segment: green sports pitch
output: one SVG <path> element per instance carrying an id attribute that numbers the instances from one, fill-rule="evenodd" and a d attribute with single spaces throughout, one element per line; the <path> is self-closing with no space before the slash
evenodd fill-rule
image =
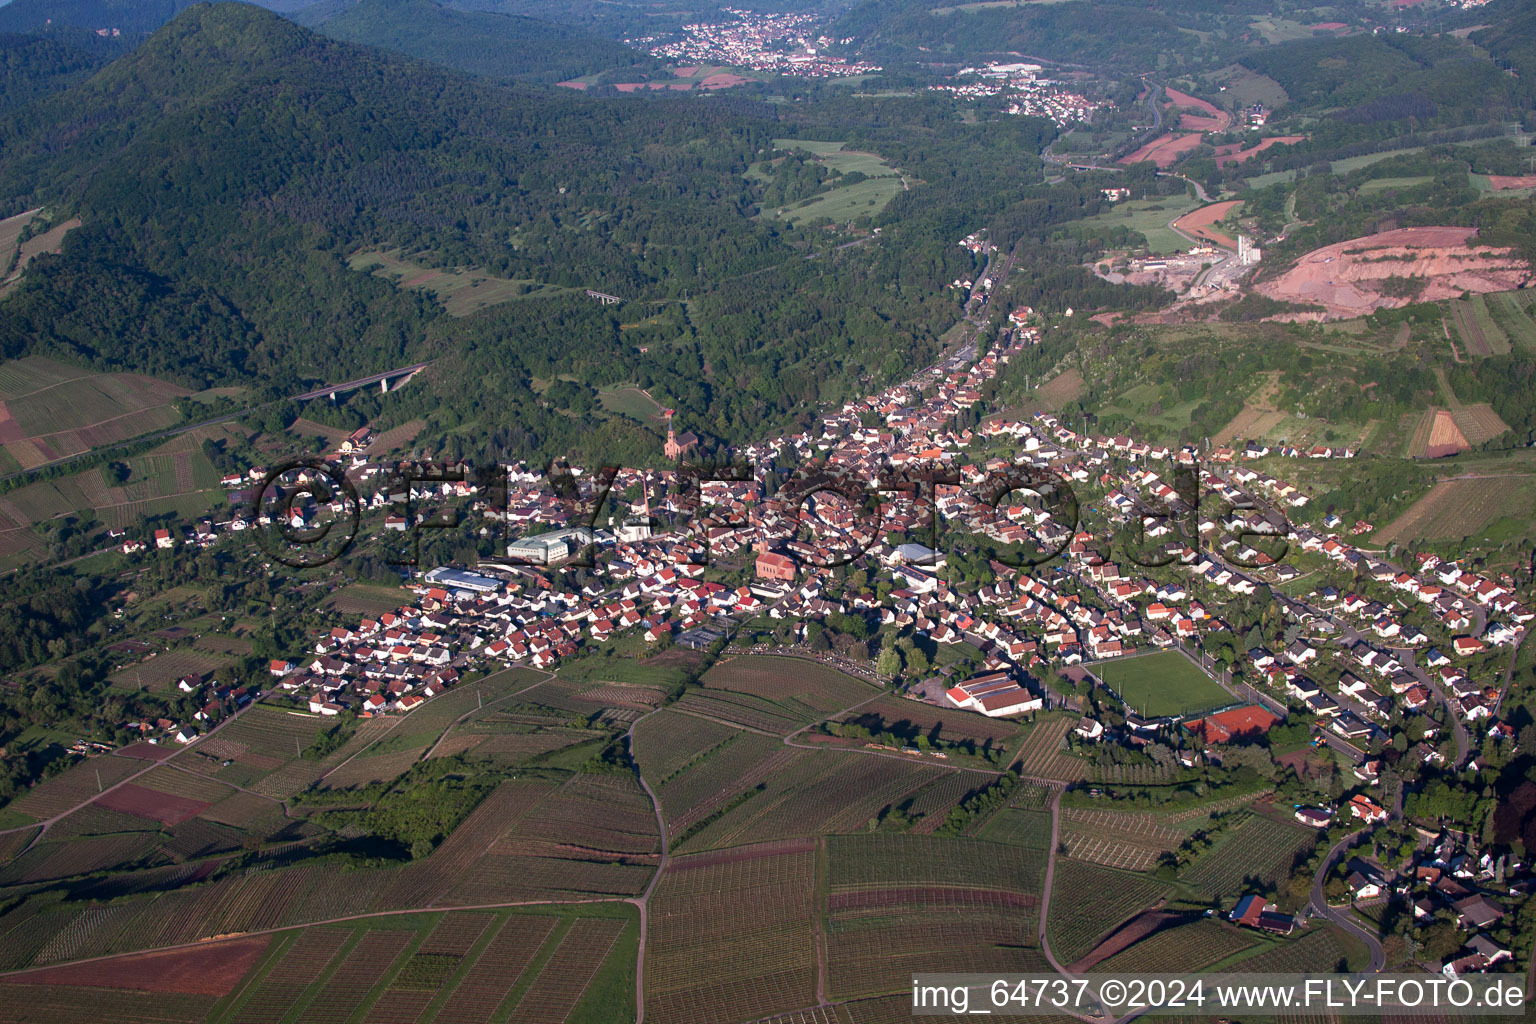
<path id="1" fill-rule="evenodd" d="M 1197 714 L 1234 703 L 1234 698 L 1178 651 L 1165 651 L 1154 654 L 1092 665 L 1090 670 L 1135 711 L 1149 717 L 1179 716 Z"/>

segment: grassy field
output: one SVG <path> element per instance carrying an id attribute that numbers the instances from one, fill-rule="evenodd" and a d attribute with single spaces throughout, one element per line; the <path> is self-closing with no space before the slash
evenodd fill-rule
<path id="1" fill-rule="evenodd" d="M 1359 192 L 1366 194 L 1391 189 L 1405 189 L 1429 183 L 1435 180 L 1430 176 L 1417 176 L 1415 177 L 1390 177 L 1373 179 L 1359 185 Z"/>
<path id="2" fill-rule="evenodd" d="M 1100 225 L 1123 226 L 1139 232 L 1146 237 L 1148 246 L 1152 253 L 1166 254 L 1180 252 L 1188 248 L 1191 243 L 1168 227 L 1169 222 L 1198 208 L 1200 202 L 1183 196 L 1169 196 L 1151 200 L 1132 200 L 1119 203 L 1108 210 L 1081 222 L 1085 225 Z"/>
<path id="3" fill-rule="evenodd" d="M 1167 651 L 1139 657 L 1095 664 L 1092 670 L 1129 705 L 1141 713 L 1153 717 L 1189 715 L 1234 703 L 1234 698 L 1178 651 Z"/>
<path id="4" fill-rule="evenodd" d="M 600 391 L 598 395 L 599 400 L 605 410 L 618 415 L 623 415 L 643 423 L 655 423 L 661 420 L 662 408 L 657 402 L 640 389 L 632 386 Z"/>
<path id="5" fill-rule="evenodd" d="M 517 299 L 545 297 L 567 293 L 573 290 L 531 280 L 496 278 L 472 268 L 453 270 L 436 269 L 406 260 L 396 251 L 370 251 L 357 252 L 348 258 L 349 268 L 391 281 L 401 288 L 428 291 L 441 302 L 450 316 L 463 317 L 490 306 Z"/>
<path id="6" fill-rule="evenodd" d="M 865 152 L 844 150 L 845 143 L 794 139 L 775 139 L 775 147 L 781 150 L 800 149 L 812 153 L 822 165 L 845 174 L 860 172 L 868 176 L 865 180 L 845 186 L 834 185 L 829 191 L 772 211 L 764 210 L 762 214 L 793 223 L 824 217 L 840 223 L 862 216 L 874 216 L 905 186 L 900 172 L 876 154 Z"/>

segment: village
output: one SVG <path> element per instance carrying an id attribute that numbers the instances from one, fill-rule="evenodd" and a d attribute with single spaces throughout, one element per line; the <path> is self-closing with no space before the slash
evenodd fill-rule
<path id="1" fill-rule="evenodd" d="M 869 673 L 912 699 L 1002 719 L 1067 708 L 1082 712 L 1072 743 L 1141 751 L 1175 742 L 1184 765 L 1221 764 L 1225 748 L 1256 742 L 1282 723 L 1310 722 L 1313 746 L 1332 750 L 1354 768 L 1351 784 L 1336 802 L 1297 807 L 1295 819 L 1318 829 L 1353 819 L 1358 827 L 1379 827 L 1399 814 L 1381 784 L 1381 751 L 1399 722 L 1418 722 L 1408 763 L 1445 764 L 1442 739 L 1455 741 L 1454 765 L 1474 770 L 1484 740 L 1512 746 L 1516 733 L 1499 716 L 1503 688 L 1487 669 L 1489 652 L 1519 644 L 1533 615 L 1511 583 L 1429 555 L 1399 565 L 1350 545 L 1351 516 L 1330 513 L 1318 527 L 1292 524 L 1311 503 L 1303 490 L 1255 464 L 1264 459 L 1351 459 L 1348 447 L 1273 448 L 1253 442 L 1200 451 L 1075 430 L 1053 414 L 990 417 L 972 429 L 954 425 L 1012 357 L 1041 340 L 1041 318 L 1021 307 L 983 355 L 964 350 L 904 382 L 825 414 L 814 429 L 745 445 L 731 453 L 738 470 L 703 474 L 686 466 L 703 441 L 669 427 L 665 455 L 678 469 L 569 470 L 563 486 L 521 462 L 497 467 L 494 486 L 465 467 L 435 467 L 442 479 L 401 483 L 397 466 L 370 458 L 367 427 L 352 433 L 333 454 L 361 495 L 366 519 L 405 542 L 445 507 L 457 507 L 480 534 L 505 539 L 496 556 L 472 566 L 415 567 L 396 610 L 340 623 L 314 638 L 307 654 L 270 663 L 270 695 L 321 716 L 403 716 L 467 676 L 522 664 L 545 672 L 617 643 L 641 655 L 672 646 L 717 649 L 750 624 L 763 623 L 812 656 L 851 615 L 884 636 L 909 635 L 942 652 L 921 674 Z M 1343 899 L 1368 900 L 1385 885 L 1409 885 L 1431 922 L 1445 907 L 1475 933 L 1447 971 L 1485 970 L 1509 954 L 1478 930 L 1503 911 L 1474 885 L 1522 875 L 1522 864 L 1467 862 L 1470 840 L 1436 841 L 1402 867 L 1356 862 Z M 343 501 L 320 505 L 304 493 L 305 470 L 260 493 L 267 470 L 226 477 L 235 517 L 154 534 L 158 548 L 213 544 L 226 535 L 285 527 L 303 532 L 342 517 Z M 1138 659 L 1173 656 L 1217 695 L 1197 708 L 1153 709 L 1114 680 L 1135 675 Z M 193 722 L 140 723 L 147 738 L 187 743 L 258 693 L 190 676 L 177 687 L 206 705 Z M 1226 605 L 1258 596 L 1275 601 L 1289 623 L 1283 635 L 1237 638 Z M 1233 922 L 1283 934 L 1298 924 L 1260 897 L 1248 897 L 1230 911 Z M 974 584 L 946 553 L 955 537 L 985 548 L 989 583 Z M 1299 592 L 1293 582 L 1329 565 L 1358 584 Z M 1081 695 L 1084 682 L 1116 697 L 1118 712 L 1096 716 Z M 1134 552 L 1123 538 L 1134 529 L 1150 549 Z M 1212 655 L 1223 643 L 1239 655 L 1225 664 Z M 1093 526 L 1080 513 L 1090 504 L 1103 513 Z M 1443 706 L 1445 731 L 1428 717 Z M 588 567 L 579 585 L 565 570 Z"/>

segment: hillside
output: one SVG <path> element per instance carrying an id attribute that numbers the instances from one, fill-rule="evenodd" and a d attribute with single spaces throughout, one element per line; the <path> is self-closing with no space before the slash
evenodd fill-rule
<path id="1" fill-rule="evenodd" d="M 318 5 L 294 18 L 336 39 L 390 50 L 463 72 L 500 79 L 529 78 L 551 82 L 610 69 L 655 67 L 655 60 L 620 43 L 590 35 L 579 30 L 516 15 L 459 10 L 427 0 L 362 0 L 316 23 L 313 16 L 328 5 Z"/>
<path id="2" fill-rule="evenodd" d="M 478 416 L 474 446 L 516 446 L 530 453 L 592 438 L 579 422 L 538 404 L 529 380 L 568 373 L 593 389 L 630 381 L 652 389 L 717 437 L 787 418 L 800 404 L 846 394 L 865 365 L 893 374 L 933 352 L 957 305 L 940 283 L 974 271 L 969 255 L 953 247 L 955 224 L 912 199 L 890 210 L 892 244 L 813 264 L 783 228 L 758 220 L 744 170 L 781 130 L 769 105 L 675 97 L 603 101 L 556 89 L 498 86 L 320 36 L 255 6 L 217 4 L 193 6 L 130 54 L 89 80 L 0 120 L 2 214 L 45 206 L 82 221 L 57 258 L 36 261 L 3 304 L 0 350 L 7 357 L 37 352 L 168 376 L 187 387 L 256 382 L 270 394 L 446 353 L 434 377 L 462 403 L 440 428 L 456 435 L 460 415 Z M 556 297 L 507 302 L 452 324 L 429 297 L 349 269 L 345 257 L 363 250 L 397 250 L 430 267 L 469 267 Z M 649 344 L 633 330 L 620 341 L 621 308 L 603 311 L 582 296 L 587 287 L 647 302 L 664 313 Z M 1015 118 L 1000 127 L 959 125 L 944 117 L 943 132 L 997 140 L 999 160 L 1039 147 L 1038 123 Z M 916 286 L 892 291 L 885 282 L 900 273 Z M 756 274 L 750 292 L 730 284 Z M 424 392 L 423 414 L 439 414 Z"/>
<path id="3" fill-rule="evenodd" d="M 101 58 L 56 39 L 5 33 L 0 33 L 0 112 L 20 106 L 49 93 L 60 90 L 84 80 L 103 63 Z"/>

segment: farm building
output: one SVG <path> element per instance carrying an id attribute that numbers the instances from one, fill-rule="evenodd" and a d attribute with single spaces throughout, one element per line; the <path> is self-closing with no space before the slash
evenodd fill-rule
<path id="1" fill-rule="evenodd" d="M 946 698 L 956 707 L 979 711 L 990 717 L 1000 717 L 1039 710 L 1043 705 L 1042 699 L 1020 685 L 1005 672 L 992 672 L 972 678 L 945 691 Z"/>

